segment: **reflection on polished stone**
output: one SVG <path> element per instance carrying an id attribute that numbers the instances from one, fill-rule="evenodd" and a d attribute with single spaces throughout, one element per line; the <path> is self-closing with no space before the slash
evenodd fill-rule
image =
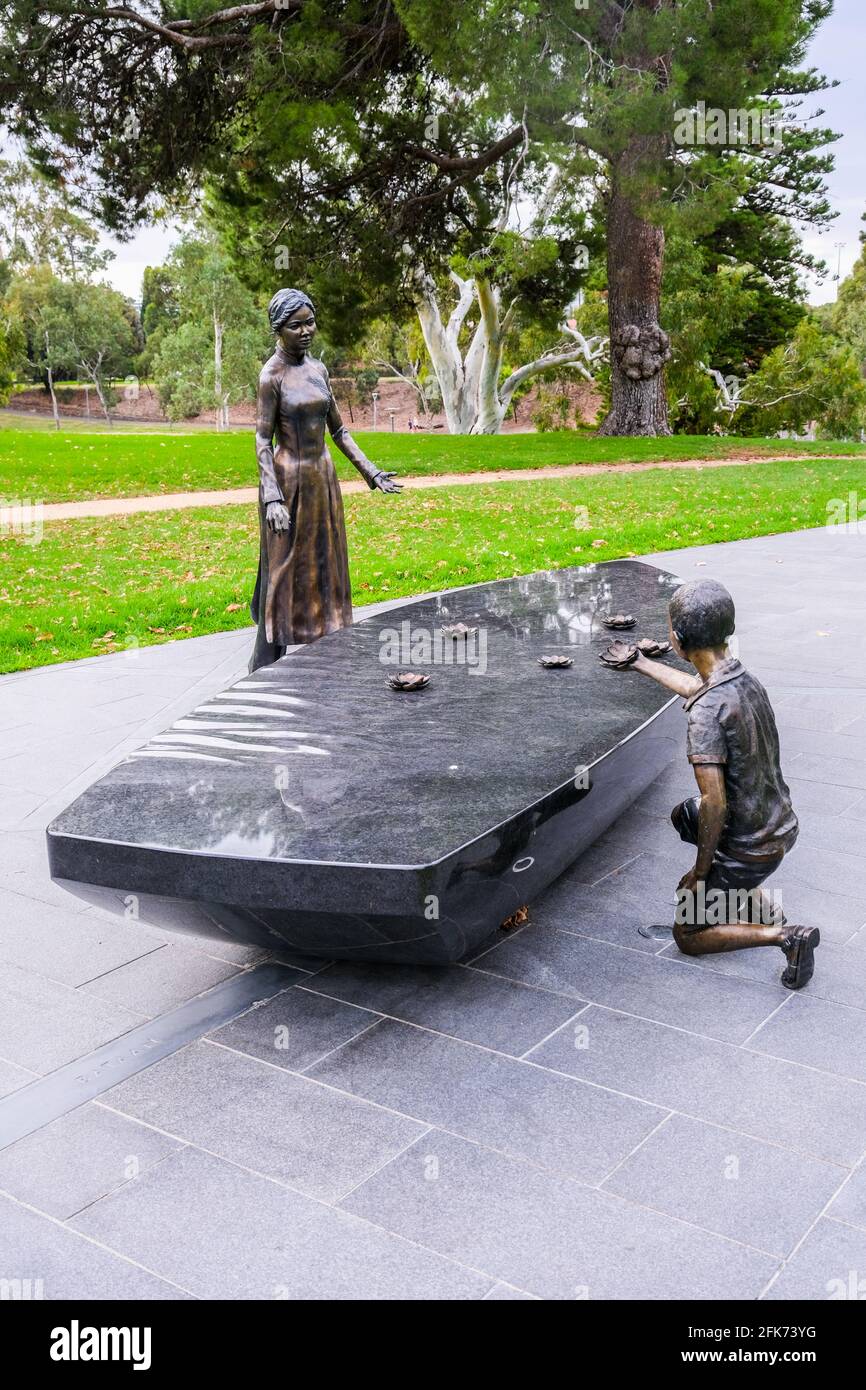
<path id="1" fill-rule="evenodd" d="M 611 673 L 597 659 L 611 639 L 602 618 L 619 610 L 637 616 L 636 635 L 664 639 L 668 600 L 678 580 L 646 564 L 627 560 L 531 575 L 453 591 L 406 604 L 324 637 L 221 692 L 152 740 L 87 790 L 48 828 L 49 852 L 54 877 L 74 882 L 197 902 L 234 920 L 240 915 L 265 938 L 313 955 L 375 960 L 442 961 L 458 959 L 525 903 L 530 902 L 621 813 L 671 759 L 680 731 L 673 699 L 651 682 Z M 410 659 L 412 643 L 433 660 L 431 685 L 415 694 L 388 691 L 388 676 L 421 663 Z M 471 641 L 441 640 L 441 629 L 459 623 L 478 630 Z M 551 675 L 538 663 L 551 654 L 568 654 L 574 664 Z M 398 666 L 392 664 L 395 642 L 411 648 Z"/>

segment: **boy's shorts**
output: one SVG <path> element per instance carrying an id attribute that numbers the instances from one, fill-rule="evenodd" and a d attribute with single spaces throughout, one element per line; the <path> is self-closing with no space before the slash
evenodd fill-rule
<path id="1" fill-rule="evenodd" d="M 759 887 L 780 865 L 784 856 L 784 852 L 756 863 L 736 859 L 717 848 L 706 882 L 706 891 L 739 892 L 748 892 Z M 672 824 L 684 842 L 697 845 L 699 820 L 700 796 L 696 795 L 677 805 L 671 813 Z M 713 923 L 703 923 L 699 925 L 685 927 L 686 931 L 704 930 Z"/>

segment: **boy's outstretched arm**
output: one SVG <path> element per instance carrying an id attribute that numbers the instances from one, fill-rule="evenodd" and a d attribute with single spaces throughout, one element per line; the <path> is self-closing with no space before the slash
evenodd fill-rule
<path id="1" fill-rule="evenodd" d="M 684 698 L 691 696 L 703 683 L 699 677 L 690 675 L 648 658 L 639 653 L 629 669 L 639 671 Z"/>
<path id="2" fill-rule="evenodd" d="M 727 816 L 727 801 L 723 765 L 707 763 L 692 765 L 701 796 L 698 823 L 697 857 L 694 867 L 685 874 L 678 885 L 679 890 L 695 890 L 698 881 L 706 879 L 712 866 L 714 855 L 723 831 Z"/>

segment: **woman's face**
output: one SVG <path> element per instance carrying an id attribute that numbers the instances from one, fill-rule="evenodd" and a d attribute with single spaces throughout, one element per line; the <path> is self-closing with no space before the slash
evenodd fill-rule
<path id="1" fill-rule="evenodd" d="M 291 314 L 293 315 L 280 327 L 279 336 L 287 351 L 296 357 L 303 357 L 308 350 L 316 328 L 315 314 L 308 306 L 303 306 Z"/>

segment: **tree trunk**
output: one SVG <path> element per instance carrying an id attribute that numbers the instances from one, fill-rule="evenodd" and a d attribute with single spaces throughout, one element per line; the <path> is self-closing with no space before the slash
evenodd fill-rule
<path id="1" fill-rule="evenodd" d="M 214 339 L 214 379 L 216 403 L 216 425 L 218 430 L 224 429 L 223 414 L 222 365 L 222 324 L 214 304 L 213 315 Z"/>
<path id="2" fill-rule="evenodd" d="M 91 378 L 106 420 L 109 425 L 113 424 L 101 374 L 101 364 L 104 353 L 101 352 L 94 363 L 82 359 L 79 369 L 84 371 Z"/>
<path id="3" fill-rule="evenodd" d="M 642 155 L 641 142 L 636 140 L 626 149 L 612 168 L 607 220 L 608 303 L 612 384 L 612 407 L 599 431 L 600 435 L 627 436 L 654 436 L 670 434 L 663 368 L 670 355 L 669 337 L 659 326 L 661 284 L 664 255 L 664 229 L 640 217 L 634 209 L 629 182 L 634 176 Z"/>
<path id="4" fill-rule="evenodd" d="M 482 356 L 477 385 L 476 417 L 471 429 L 472 434 L 499 434 L 505 413 L 498 391 L 503 352 L 503 338 L 500 311 L 500 299 L 498 291 L 484 277 L 476 277 L 475 286 L 484 333 Z"/>
<path id="5" fill-rule="evenodd" d="M 47 328 L 43 328 L 43 332 L 46 349 L 46 376 L 52 404 L 52 410 L 56 429 L 60 430 L 60 421 L 58 404 L 54 387 L 53 374 L 53 368 L 51 364 L 51 346 L 49 333 Z"/>
<path id="6" fill-rule="evenodd" d="M 416 273 L 418 288 L 416 306 L 424 340 L 439 386 L 450 434 L 469 434 L 475 415 L 473 372 L 478 355 L 471 347 L 464 363 L 458 342 L 461 326 L 474 300 L 474 287 L 471 280 L 462 281 L 455 275 L 451 276 L 460 289 L 459 300 L 446 325 L 442 322 L 434 280 L 420 268 Z M 472 346 L 479 340 L 477 329 Z"/>
<path id="7" fill-rule="evenodd" d="M 51 399 L 53 416 L 56 430 L 60 430 L 60 421 L 58 404 L 53 381 L 53 370 L 49 367 L 47 372 L 48 378 L 48 383 Z"/>
<path id="8" fill-rule="evenodd" d="M 95 368 L 87 368 L 90 372 L 98 398 L 107 422 L 112 425 L 112 420 L 100 373 L 101 363 L 97 363 Z"/>

